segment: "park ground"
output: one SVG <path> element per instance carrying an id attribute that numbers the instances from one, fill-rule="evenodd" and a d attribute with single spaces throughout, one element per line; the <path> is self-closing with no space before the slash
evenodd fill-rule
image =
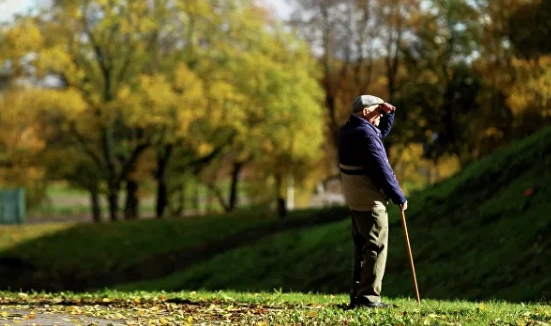
<path id="1" fill-rule="evenodd" d="M 477 302 L 457 301 L 423 300 L 420 306 L 412 299 L 395 299 L 389 300 L 397 307 L 390 309 L 366 309 L 346 310 L 342 308 L 348 300 L 345 295 L 322 295 L 287 293 L 192 292 L 172 293 L 158 292 L 102 292 L 87 294 L 73 294 L 69 293 L 52 295 L 40 294 L 4 293 L 0 301 L 1 311 L 0 321 L 6 325 L 82 325 L 220 325 L 224 324 L 243 325 L 549 325 L 551 321 L 551 306 L 542 304 L 514 304 L 496 301 L 481 301 Z"/>
<path id="2" fill-rule="evenodd" d="M 350 226 L 346 207 L 294 211 L 283 221 L 273 214 L 243 211 L 227 216 L 203 216 L 194 218 L 133 221 L 97 224 L 61 223 L 1 227 L 0 232 L 0 286 L 7 291 L 0 293 L 0 325 L 142 325 L 210 325 L 223 324 L 246 325 L 549 325 L 551 321 L 550 291 L 551 227 L 549 195 L 551 191 L 551 129 L 547 129 L 469 166 L 451 178 L 410 196 L 411 205 L 407 215 L 422 301 L 420 306 L 412 298 L 414 294 L 398 211 L 394 208 L 390 210 L 391 241 L 383 294 L 397 308 L 380 310 L 363 309 L 347 311 L 342 307 L 347 301 L 351 263 Z"/>

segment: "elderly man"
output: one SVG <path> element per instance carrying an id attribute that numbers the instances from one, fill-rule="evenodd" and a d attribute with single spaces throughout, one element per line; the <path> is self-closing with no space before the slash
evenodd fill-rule
<path id="1" fill-rule="evenodd" d="M 354 261 L 350 308 L 361 307 L 383 308 L 392 306 L 381 301 L 381 294 L 382 282 L 386 264 L 388 241 L 388 225 L 387 202 L 390 198 L 393 203 L 399 205 L 401 210 L 407 210 L 407 201 L 402 191 L 390 165 L 382 141 L 390 132 L 394 118 L 395 107 L 374 96 L 368 95 L 363 95 L 355 99 L 352 105 L 352 114 L 347 122 L 340 128 L 338 154 L 344 195 L 352 215 L 352 234 L 354 245 Z"/>

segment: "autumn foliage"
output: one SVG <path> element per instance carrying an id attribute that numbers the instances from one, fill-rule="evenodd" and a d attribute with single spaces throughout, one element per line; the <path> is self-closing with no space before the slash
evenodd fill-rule
<path id="1" fill-rule="evenodd" d="M 123 211 L 125 218 L 138 218 L 143 194 L 155 193 L 155 214 L 159 217 L 181 214 L 188 184 L 202 184 L 227 213 L 239 206 L 241 181 L 246 180 L 249 191 L 247 198 L 258 203 L 269 203 L 282 198 L 285 186 L 295 184 L 299 195 L 307 197 L 318 182 L 329 180 L 336 175 L 335 150 L 337 130 L 347 117 L 351 101 L 359 94 L 374 94 L 398 106 L 396 125 L 387 145 L 390 158 L 406 188 L 412 189 L 441 179 L 465 165 L 520 137 L 529 134 L 550 122 L 551 58 L 548 43 L 540 35 L 551 32 L 550 5 L 545 1 L 503 0 L 431 0 L 295 1 L 295 11 L 287 23 L 276 20 L 265 7 L 252 0 L 134 1 L 83 0 L 79 1 L 55 1 L 43 12 L 14 19 L 0 29 L 0 59 L 2 66 L 0 85 L 0 186 L 25 186 L 39 194 L 50 181 L 63 180 L 90 193 L 92 216 L 100 221 L 102 196 L 108 204 L 110 220 L 116 220 Z"/>

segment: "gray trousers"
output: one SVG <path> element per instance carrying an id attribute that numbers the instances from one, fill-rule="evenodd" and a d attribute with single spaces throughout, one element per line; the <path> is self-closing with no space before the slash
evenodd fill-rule
<path id="1" fill-rule="evenodd" d="M 353 271 L 351 297 L 353 299 L 371 302 L 380 302 L 382 283 L 386 265 L 388 244 L 388 215 L 386 207 L 367 212 L 352 211 L 352 235 L 354 246 Z"/>

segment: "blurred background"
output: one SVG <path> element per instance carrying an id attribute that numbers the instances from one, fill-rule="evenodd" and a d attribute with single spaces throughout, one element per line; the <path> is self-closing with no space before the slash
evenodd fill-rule
<path id="1" fill-rule="evenodd" d="M 467 228 L 478 225 L 514 233 L 513 217 L 528 216 L 536 196 L 542 196 L 533 212 L 538 219 L 528 234 L 539 242 L 526 239 L 527 249 L 545 253 L 549 215 L 543 199 L 549 166 L 548 141 L 551 106 L 551 1 L 539 0 L 159 0 L 137 1 L 113 0 L 0 1 L 0 179 L 2 223 L 27 223 L 22 227 L 0 227 L 2 254 L 8 275 L 26 273 L 17 283 L 26 288 L 80 289 L 164 277 L 197 261 L 185 261 L 180 252 L 195 253 L 203 260 L 215 255 L 218 239 L 233 239 L 226 249 L 242 247 L 281 230 L 323 224 L 338 228 L 309 230 L 319 238 L 305 239 L 301 251 L 312 246 L 334 251 L 343 284 L 332 287 L 322 280 L 334 279 L 330 270 L 310 284 L 297 276 L 275 277 L 268 283 L 246 285 L 226 279 L 209 283 L 199 267 L 187 275 L 186 281 L 166 281 L 163 288 L 183 288 L 182 284 L 211 288 L 266 289 L 282 283 L 295 290 L 346 290 L 350 256 L 347 224 L 330 224 L 347 216 L 339 183 L 336 153 L 338 128 L 348 119 L 352 101 L 362 93 L 378 96 L 398 107 L 393 131 L 385 143 L 390 161 L 409 199 L 418 228 L 411 231 L 415 249 L 425 253 L 426 266 L 449 256 L 444 252 L 467 255 L 449 270 L 450 275 L 475 264 L 473 257 L 481 251 L 480 239 L 521 249 L 514 234 L 495 234 L 496 239 L 469 234 L 473 250 L 457 253 L 459 242 L 441 246 L 450 236 L 450 223 Z M 511 299 L 541 296 L 550 280 L 540 279 L 534 288 L 501 294 Z M 489 281 L 488 288 L 502 287 L 516 277 L 515 270 L 502 269 L 502 279 Z M 526 267 L 522 275 L 538 275 L 539 265 L 519 255 L 519 264 Z M 390 279 L 400 283 L 408 269 L 394 265 L 390 257 Z M 330 238 L 340 229 L 341 244 L 323 246 L 315 241 Z M 466 297 L 488 297 L 496 293 L 473 288 Z M 447 288 L 434 285 L 433 296 L 445 296 Z M 441 270 L 435 270 L 419 276 L 440 279 Z M 166 266 L 154 271 L 142 272 L 145 265 Z M 485 280 L 488 275 L 481 272 L 469 280 Z M 293 235 L 287 240 L 270 240 L 291 246 Z M 505 251 L 494 258 L 496 267 L 504 256 Z M 141 222 L 111 222 L 119 220 L 149 220 Z M 440 224 L 440 232 L 427 232 Z M 119 270 L 119 278 L 109 274 Z"/>
<path id="2" fill-rule="evenodd" d="M 395 127 L 385 146 L 399 179 L 408 193 L 447 177 L 465 165 L 546 125 L 550 120 L 551 61 L 549 56 L 550 2 L 517 0 L 359 1 L 204 1 L 113 1 L 4 1 L 2 5 L 0 178 L 2 187 L 25 187 L 29 220 L 60 218 L 87 220 L 174 216 L 212 212 L 230 212 L 241 207 L 258 206 L 292 208 L 342 204 L 335 153 L 338 127 L 347 120 L 352 100 L 360 94 L 374 94 L 399 107 Z"/>

